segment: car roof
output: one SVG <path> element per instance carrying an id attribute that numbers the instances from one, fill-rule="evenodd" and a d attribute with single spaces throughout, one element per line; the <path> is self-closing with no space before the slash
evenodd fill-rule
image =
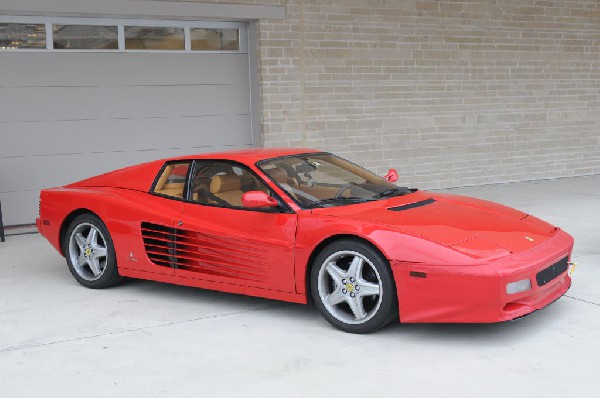
<path id="1" fill-rule="evenodd" d="M 182 156 L 158 160 L 127 167 L 89 178 L 67 185 L 66 187 L 76 188 L 87 187 L 115 187 L 136 190 L 145 192 L 149 190 L 158 173 L 166 162 L 175 162 L 184 160 L 207 159 L 236 161 L 243 164 L 252 165 L 259 161 L 274 158 L 299 154 L 314 153 L 323 153 L 314 149 L 298 148 L 258 148 L 256 149 L 247 149 Z"/>
<path id="2" fill-rule="evenodd" d="M 286 156 L 309 153 L 315 153 L 322 152 L 314 149 L 300 148 L 255 148 L 251 149 L 243 149 L 228 151 L 207 153 L 203 153 L 174 158 L 165 160 L 169 161 L 176 160 L 203 159 L 213 159 L 238 161 L 247 164 L 253 164 L 259 161 L 269 159 Z"/>

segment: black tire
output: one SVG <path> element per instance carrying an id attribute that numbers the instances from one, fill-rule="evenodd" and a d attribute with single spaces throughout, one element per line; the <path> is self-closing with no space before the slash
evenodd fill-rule
<path id="1" fill-rule="evenodd" d="M 102 220 L 92 213 L 86 213 L 76 217 L 69 226 L 63 239 L 63 249 L 69 270 L 75 279 L 83 286 L 94 289 L 106 288 L 121 283 L 124 278 L 119 275 L 116 260 L 113 241 L 108 230 Z"/>
<path id="2" fill-rule="evenodd" d="M 356 239 L 345 239 L 336 241 L 325 247 L 317 256 L 312 268 L 310 277 L 312 297 L 315 305 L 327 321 L 340 330 L 351 333 L 368 333 L 373 332 L 385 326 L 398 317 L 397 294 L 389 263 L 381 253 L 366 242 Z"/>

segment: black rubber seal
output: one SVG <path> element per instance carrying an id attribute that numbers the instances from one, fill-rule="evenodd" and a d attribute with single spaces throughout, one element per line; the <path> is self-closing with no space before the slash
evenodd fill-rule
<path id="1" fill-rule="evenodd" d="M 400 206 L 387 208 L 389 209 L 387 210 L 394 211 L 402 211 L 424 206 L 431 204 L 435 202 L 435 199 L 432 198 Z"/>

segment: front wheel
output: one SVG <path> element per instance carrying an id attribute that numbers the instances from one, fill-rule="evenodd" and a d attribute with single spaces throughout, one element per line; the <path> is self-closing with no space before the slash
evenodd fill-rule
<path id="1" fill-rule="evenodd" d="M 118 284 L 123 279 L 118 273 L 113 242 L 105 225 L 98 217 L 92 214 L 82 214 L 72 221 L 67 231 L 63 245 L 65 255 L 70 272 L 81 285 L 91 288 L 105 288 Z"/>
<path id="2" fill-rule="evenodd" d="M 311 287 L 315 304 L 326 320 L 336 327 L 344 331 L 352 333 L 367 333 L 372 332 L 386 325 L 397 317 L 398 311 L 395 285 L 387 260 L 375 249 L 366 243 L 355 240 L 341 240 L 331 244 L 323 249 L 316 258 L 311 274 Z"/>

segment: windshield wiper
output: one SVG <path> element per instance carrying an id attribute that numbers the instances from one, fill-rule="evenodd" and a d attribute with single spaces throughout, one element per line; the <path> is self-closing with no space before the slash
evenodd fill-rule
<path id="1" fill-rule="evenodd" d="M 393 187 L 395 188 L 388 189 L 377 194 L 372 198 L 381 198 L 386 197 L 401 196 L 412 192 L 409 188 L 405 187 Z"/>
<path id="2" fill-rule="evenodd" d="M 373 199 L 359 197 L 347 196 L 345 197 L 333 198 L 329 198 L 316 201 L 308 206 L 308 207 L 312 208 L 324 205 L 338 203 L 343 203 L 347 202 L 352 203 L 358 203 L 367 202 Z"/>

